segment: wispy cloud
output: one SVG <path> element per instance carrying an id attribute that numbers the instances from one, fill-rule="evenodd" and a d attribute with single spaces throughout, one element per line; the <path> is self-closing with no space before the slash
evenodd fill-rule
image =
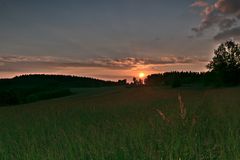
<path id="1" fill-rule="evenodd" d="M 130 57 L 114 59 L 114 58 L 103 57 L 94 59 L 76 60 L 65 58 L 60 58 L 44 56 L 17 56 L 11 55 L 13 56 L 0 56 L 0 72 L 8 72 L 25 71 L 52 70 L 60 70 L 63 68 L 70 68 L 68 67 L 77 68 L 85 67 L 94 68 L 92 67 L 112 69 L 127 70 L 136 68 L 140 66 L 156 65 L 181 64 L 186 64 L 206 62 L 209 61 L 205 58 L 193 57 L 167 56 L 156 58 L 136 58 Z"/>
<path id="2" fill-rule="evenodd" d="M 198 0 L 192 4 L 191 3 L 191 7 L 207 7 L 209 4 L 207 2 L 200 0 Z"/>
<path id="3" fill-rule="evenodd" d="M 226 30 L 223 32 L 219 33 L 215 36 L 214 37 L 215 40 L 218 41 L 224 40 L 230 38 L 238 38 L 239 40 L 240 36 L 240 27 L 235 27 L 237 28 L 231 28 L 233 29 Z"/>
<path id="4" fill-rule="evenodd" d="M 196 8 L 200 8 L 200 16 L 202 17 L 201 22 L 197 27 L 192 28 L 192 29 L 196 34 L 198 36 L 202 35 L 207 30 L 211 28 L 216 27 L 218 30 L 218 34 L 214 37 L 221 37 L 218 35 L 224 35 L 224 38 L 228 38 L 240 36 L 232 34 L 232 30 L 237 30 L 233 28 L 239 26 L 240 16 L 240 1 L 238 0 L 215 0 L 215 2 L 211 4 L 210 4 L 204 0 L 198 0 L 191 4 L 191 7 Z M 217 39 L 219 38 L 215 38 L 213 39 Z"/>

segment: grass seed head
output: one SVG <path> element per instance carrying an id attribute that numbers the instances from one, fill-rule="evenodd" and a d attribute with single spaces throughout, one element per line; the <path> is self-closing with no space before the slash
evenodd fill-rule
<path id="1" fill-rule="evenodd" d="M 164 121 L 168 123 L 170 123 L 170 121 L 167 117 L 161 110 L 157 109 L 156 110 L 157 112 L 163 120 Z"/>
<path id="2" fill-rule="evenodd" d="M 182 120 L 183 118 L 183 121 L 186 117 L 186 113 L 187 114 L 186 108 L 182 99 L 182 97 L 179 93 L 178 97 L 179 105 L 180 113 L 179 114 Z"/>

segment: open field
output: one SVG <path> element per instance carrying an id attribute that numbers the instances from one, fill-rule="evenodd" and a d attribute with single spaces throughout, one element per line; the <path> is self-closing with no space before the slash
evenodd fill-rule
<path id="1" fill-rule="evenodd" d="M 204 89 L 181 89 L 151 88 L 144 87 L 140 88 L 116 88 L 96 90 L 78 89 L 73 90 L 80 93 L 72 96 L 16 106 L 0 108 L 0 160 L 32 159 L 37 160 L 41 159 L 48 160 L 70 159 L 91 160 L 120 160 L 124 159 L 129 160 L 149 160 L 170 159 L 174 160 L 179 159 L 185 160 L 194 159 L 204 160 L 217 159 L 226 159 L 230 160 L 240 159 L 240 88 Z M 180 107 L 178 97 L 179 92 L 184 103 L 184 112 L 186 108 L 186 116 L 180 113 Z"/>

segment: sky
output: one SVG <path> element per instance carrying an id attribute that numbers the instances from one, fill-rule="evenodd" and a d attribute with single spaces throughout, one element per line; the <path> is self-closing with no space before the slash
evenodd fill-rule
<path id="1" fill-rule="evenodd" d="M 238 40 L 240 36 L 240 0 L 234 0 L 120 0 L 20 0 L 0 0 L 0 77 L 5 78 L 12 77 L 23 74 L 62 74 L 84 76 L 112 80 L 123 79 L 125 78 L 129 80 L 136 76 L 141 72 L 147 74 L 160 73 L 170 71 L 206 71 L 206 65 L 212 57 L 214 48 L 220 43 L 230 39 Z"/>

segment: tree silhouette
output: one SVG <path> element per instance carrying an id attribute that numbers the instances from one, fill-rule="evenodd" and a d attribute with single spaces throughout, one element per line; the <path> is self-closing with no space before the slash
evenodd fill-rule
<path id="1" fill-rule="evenodd" d="M 230 41 L 226 41 L 225 43 L 220 44 L 218 48 L 215 50 L 214 51 L 214 56 L 210 62 L 207 66 L 208 69 L 218 77 L 217 81 L 218 80 L 224 83 L 225 84 L 235 84 L 239 83 L 240 78 L 239 73 L 240 75 L 240 45 L 237 43 L 231 40 Z"/>
<path id="2" fill-rule="evenodd" d="M 180 72 L 175 71 L 171 72 L 168 72 L 157 74 L 148 75 L 144 81 L 146 86 L 162 86 L 166 85 L 167 86 L 171 86 L 174 88 L 179 87 L 183 85 L 194 84 L 199 84 L 204 83 L 205 77 L 205 73 L 195 72 Z"/>
<path id="3" fill-rule="evenodd" d="M 138 79 L 135 77 L 133 77 L 133 81 L 132 85 L 137 86 L 142 86 L 144 83 L 143 79 Z"/>
<path id="4" fill-rule="evenodd" d="M 127 80 L 125 79 L 121 80 L 118 80 L 117 84 L 120 85 L 124 85 L 122 86 L 127 85 Z"/>

